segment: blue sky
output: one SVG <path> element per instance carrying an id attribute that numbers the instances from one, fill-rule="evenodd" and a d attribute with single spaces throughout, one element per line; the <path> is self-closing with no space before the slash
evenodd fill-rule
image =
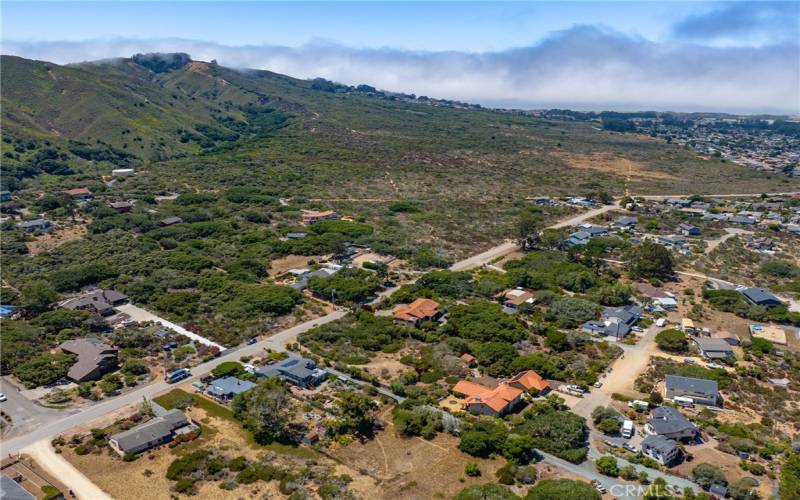
<path id="1" fill-rule="evenodd" d="M 348 83 L 371 83 L 386 89 L 482 102 L 492 105 L 638 108 L 642 107 L 800 113 L 800 3 L 796 2 L 371 2 L 2 2 L 2 52 L 65 63 L 124 56 L 146 51 L 186 51 L 198 59 L 217 59 L 223 64 L 274 70 L 303 78 L 321 76 Z"/>
<path id="2" fill-rule="evenodd" d="M 20 40 L 80 40 L 111 37 L 164 38 L 171 37 L 212 41 L 228 45 L 266 44 L 298 46 L 317 40 L 335 41 L 353 47 L 388 47 L 412 50 L 496 51 L 536 43 L 550 32 L 566 29 L 577 24 L 596 24 L 611 27 L 621 32 L 659 39 L 670 37 L 669 25 L 689 15 L 713 9 L 711 3 L 540 2 L 296 2 L 4 2 L 3 38 Z"/>

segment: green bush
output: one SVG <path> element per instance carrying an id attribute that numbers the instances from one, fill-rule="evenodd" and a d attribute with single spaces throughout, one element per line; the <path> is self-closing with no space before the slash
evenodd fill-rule
<path id="1" fill-rule="evenodd" d="M 477 477 L 481 475 L 481 471 L 477 463 L 473 462 L 470 462 L 466 464 L 464 471 L 467 476 L 473 477 Z"/>
<path id="2" fill-rule="evenodd" d="M 618 463 L 616 458 L 609 456 L 604 456 L 599 458 L 595 461 L 595 465 L 598 472 L 605 475 L 612 477 L 617 477 L 619 473 Z"/>

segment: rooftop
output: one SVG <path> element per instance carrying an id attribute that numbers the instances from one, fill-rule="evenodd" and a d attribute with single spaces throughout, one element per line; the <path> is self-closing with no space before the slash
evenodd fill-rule
<path id="1" fill-rule="evenodd" d="M 394 314 L 394 318 L 399 320 L 416 322 L 415 321 L 433 318 L 438 312 L 439 303 L 433 300 L 425 298 L 416 298 L 411 304 L 398 306 Z"/>
<path id="2" fill-rule="evenodd" d="M 665 375 L 666 388 L 682 391 L 686 391 L 688 393 L 705 395 L 709 397 L 716 397 L 718 394 L 718 383 L 713 380 L 685 377 L 674 375 Z"/>

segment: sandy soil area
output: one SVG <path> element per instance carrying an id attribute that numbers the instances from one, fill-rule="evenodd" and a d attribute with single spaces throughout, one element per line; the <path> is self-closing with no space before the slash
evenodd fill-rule
<path id="1" fill-rule="evenodd" d="M 54 230 L 54 231 L 35 237 L 35 239 L 26 244 L 30 253 L 34 255 L 52 250 L 65 243 L 83 238 L 87 231 L 85 224 L 77 224 Z"/>
<path id="2" fill-rule="evenodd" d="M 374 440 L 363 443 L 356 442 L 333 452 L 336 457 L 342 459 L 351 469 L 367 474 L 381 482 L 375 497 L 388 499 L 397 498 L 450 498 L 466 486 L 484 483 L 504 464 L 504 460 L 475 459 L 457 450 L 458 438 L 444 434 L 440 434 L 430 442 L 420 438 L 409 438 L 396 435 L 390 425 L 386 430 L 379 433 Z M 470 478 L 463 474 L 464 467 L 470 462 L 476 462 L 481 469 L 482 477 Z"/>
<path id="3" fill-rule="evenodd" d="M 268 272 L 269 276 L 272 277 L 286 272 L 291 269 L 304 268 L 308 267 L 311 261 L 318 262 L 324 259 L 324 256 L 312 256 L 290 255 L 283 258 L 270 261 L 270 268 Z"/>

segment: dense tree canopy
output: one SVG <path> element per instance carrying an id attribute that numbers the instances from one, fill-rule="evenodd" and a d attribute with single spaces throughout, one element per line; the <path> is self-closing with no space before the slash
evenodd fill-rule
<path id="1" fill-rule="evenodd" d="M 648 279 L 652 278 L 665 280 L 672 278 L 674 271 L 672 254 L 666 247 L 652 242 L 646 241 L 639 245 L 633 247 L 628 251 L 627 256 L 631 277 L 641 279 Z"/>

